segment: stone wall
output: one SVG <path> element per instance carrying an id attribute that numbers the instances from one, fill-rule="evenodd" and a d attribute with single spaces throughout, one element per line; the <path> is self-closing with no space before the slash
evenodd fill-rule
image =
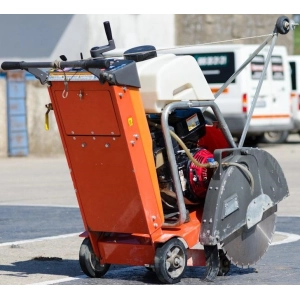
<path id="1" fill-rule="evenodd" d="M 281 15 L 274 15 L 270 14 L 266 15 L 262 14 L 248 15 L 244 14 L 230 15 L 226 14 L 218 15 L 191 14 L 187 15 L 176 15 L 175 21 L 176 31 L 176 45 L 189 45 L 209 43 L 213 43 L 222 41 L 226 41 L 226 43 L 261 44 L 266 39 L 266 35 L 272 34 L 277 20 Z M 276 44 L 286 46 L 289 54 L 293 54 L 293 33 L 289 32 L 288 34 L 284 35 L 279 34 Z M 285 14 L 287 17 L 291 19 L 292 15 Z"/>

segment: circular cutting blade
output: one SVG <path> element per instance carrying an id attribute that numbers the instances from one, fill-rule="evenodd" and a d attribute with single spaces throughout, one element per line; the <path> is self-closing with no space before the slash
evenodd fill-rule
<path id="1" fill-rule="evenodd" d="M 247 229 L 246 225 L 237 231 L 223 241 L 222 248 L 226 256 L 231 262 L 239 267 L 249 267 L 257 262 L 264 255 L 268 248 L 271 243 L 274 232 L 275 232 L 276 214 L 272 213 L 264 218 L 263 220 L 249 229 Z"/>

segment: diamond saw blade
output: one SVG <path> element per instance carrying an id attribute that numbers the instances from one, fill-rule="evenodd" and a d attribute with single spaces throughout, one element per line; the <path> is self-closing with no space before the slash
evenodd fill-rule
<path id="1" fill-rule="evenodd" d="M 274 212 L 266 217 L 260 222 L 249 229 L 247 229 L 246 225 L 230 236 L 223 241 L 222 248 L 226 256 L 232 263 L 241 268 L 245 267 L 249 267 L 255 264 L 264 255 L 272 241 L 272 238 L 275 231 L 276 215 Z"/>

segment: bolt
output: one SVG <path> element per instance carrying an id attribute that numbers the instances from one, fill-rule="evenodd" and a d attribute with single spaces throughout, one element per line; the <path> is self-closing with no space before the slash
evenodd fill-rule
<path id="1" fill-rule="evenodd" d="M 177 256 L 174 260 L 174 264 L 175 266 L 179 266 L 180 262 L 180 260 Z"/>

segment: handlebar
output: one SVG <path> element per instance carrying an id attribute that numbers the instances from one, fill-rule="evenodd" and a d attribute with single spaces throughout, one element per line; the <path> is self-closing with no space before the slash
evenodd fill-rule
<path id="1" fill-rule="evenodd" d="M 57 69 L 72 68 L 80 68 L 84 69 L 95 68 L 103 69 L 109 68 L 110 64 L 109 60 L 105 59 L 97 59 L 93 60 L 85 60 L 69 61 L 65 61 L 43 62 L 23 62 L 25 61 L 17 62 L 9 61 L 3 62 L 0 67 L 4 70 L 19 70 L 17 69 L 25 70 L 31 68 L 53 68 Z"/>

